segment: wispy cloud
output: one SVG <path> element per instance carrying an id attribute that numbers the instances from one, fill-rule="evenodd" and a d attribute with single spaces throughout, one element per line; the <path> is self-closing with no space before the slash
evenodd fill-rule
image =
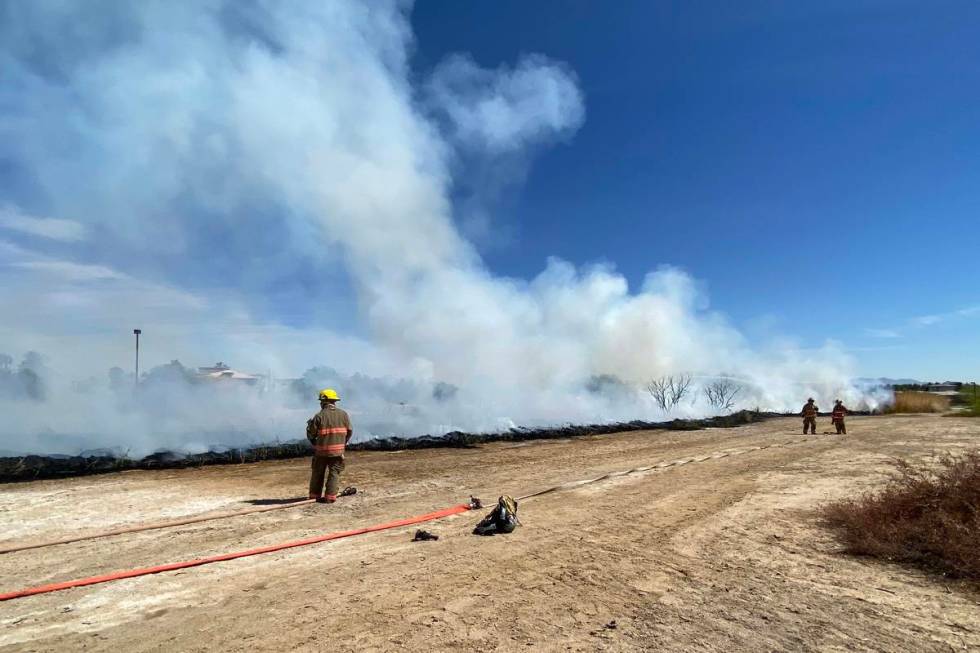
<path id="1" fill-rule="evenodd" d="M 948 314 L 934 314 L 932 315 L 927 315 L 914 317 L 909 321 L 916 326 L 929 326 L 940 323 L 945 320 Z"/>
<path id="2" fill-rule="evenodd" d="M 893 329 L 865 328 L 866 335 L 876 338 L 888 339 L 901 338 L 902 336 L 897 330 Z"/>
<path id="3" fill-rule="evenodd" d="M 96 265 L 80 264 L 68 261 L 54 260 L 40 260 L 36 261 L 19 262 L 11 264 L 12 267 L 45 273 L 65 281 L 89 281 L 114 279 L 119 280 L 128 278 L 127 275 L 102 265 Z"/>
<path id="4" fill-rule="evenodd" d="M 907 319 L 902 326 L 891 328 L 864 328 L 865 336 L 882 339 L 895 339 L 904 337 L 909 330 L 917 330 L 934 326 L 956 318 L 972 317 L 980 315 L 980 305 L 973 305 L 945 312 L 917 316 Z"/>
<path id="5" fill-rule="evenodd" d="M 51 218 L 37 217 L 26 214 L 13 205 L 7 204 L 0 207 L 0 228 L 58 241 L 73 242 L 84 240 L 86 232 L 83 225 L 72 220 Z"/>
<path id="6" fill-rule="evenodd" d="M 847 347 L 846 346 L 845 351 L 852 353 L 870 352 L 879 351 L 898 351 L 907 349 L 906 345 L 881 345 L 883 346 Z"/>

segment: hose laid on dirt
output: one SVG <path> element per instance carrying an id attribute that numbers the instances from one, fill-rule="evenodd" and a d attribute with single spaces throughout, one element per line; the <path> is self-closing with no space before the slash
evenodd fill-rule
<path id="1" fill-rule="evenodd" d="M 289 508 L 314 503 L 314 499 L 302 499 L 292 502 L 268 506 L 262 506 L 243 510 L 209 514 L 180 519 L 143 524 L 106 531 L 32 543 L 9 546 L 4 547 L 0 542 L 0 554 L 8 553 L 82 541 L 130 533 L 178 526 L 208 521 Z"/>
<path id="2" fill-rule="evenodd" d="M 100 532 L 32 543 L 4 546 L 0 541 L 0 555 L 9 553 L 137 532 L 185 525 L 294 507 L 314 503 L 312 499 L 302 499 L 290 503 L 205 515 L 188 518 L 144 524 Z M 570 489 L 608 479 L 651 470 L 655 468 L 665 468 L 693 461 L 681 459 L 670 463 L 661 462 L 655 465 L 634 468 L 628 470 L 611 472 L 596 478 L 569 482 L 516 498 L 520 501 L 564 489 Z M 712 454 L 707 457 L 722 457 L 764 449 L 774 446 L 783 446 L 800 442 L 805 440 L 794 440 L 786 443 L 753 448 L 732 454 L 726 453 Z"/>
<path id="3" fill-rule="evenodd" d="M 0 595 L 2 601 L 78 587 L 193 567 L 267 553 L 425 522 L 469 511 L 476 507 L 472 505 L 462 504 L 431 513 L 353 530 L 337 532 L 315 537 L 232 553 L 151 567 L 117 572 L 105 575 L 28 588 Z M 724 451 L 692 458 L 659 463 L 652 465 L 611 472 L 594 478 L 568 482 L 518 497 L 520 501 L 565 489 L 569 489 L 609 479 L 647 471 L 732 456 L 810 441 L 804 438 L 771 445 L 751 447 L 740 451 Z M 180 523 L 190 523 L 311 503 L 311 499 L 289 504 L 265 507 L 221 515 L 180 520 Z M 174 521 L 161 524 L 155 524 L 63 540 L 67 542 L 127 532 L 177 525 Z M 58 541 L 3 550 L 1 552 L 31 548 L 62 542 Z"/>
<path id="4" fill-rule="evenodd" d="M 744 450 L 732 452 L 718 452 L 688 459 L 680 459 L 669 462 L 663 461 L 657 464 L 618 471 L 610 472 L 594 478 L 567 482 L 515 498 L 517 501 L 521 501 L 557 491 L 571 489 L 601 481 L 656 469 L 664 469 L 674 466 L 683 465 L 692 462 L 699 462 L 714 458 L 719 459 L 725 457 L 763 450 L 773 447 L 781 447 L 808 441 L 804 438 L 770 445 L 751 447 Z"/>
<path id="5" fill-rule="evenodd" d="M 429 521 L 465 512 L 471 509 L 466 503 L 430 513 L 352 530 L 336 532 L 310 538 L 237 552 L 144 568 L 115 572 L 104 575 L 27 588 L 11 592 L 0 594 L 0 602 L 18 598 L 107 582 L 193 567 L 315 544 Z"/>
<path id="6" fill-rule="evenodd" d="M 83 541 L 131 533 L 179 526 L 294 507 L 314 503 L 312 499 L 301 500 L 272 506 L 263 506 L 244 510 L 210 514 L 188 518 L 144 524 L 94 533 L 32 543 L 4 546 L 0 541 L 0 555 L 9 553 Z M 613 472 L 591 479 L 569 482 L 516 498 L 520 501 L 564 489 L 570 489 L 608 479 L 651 470 L 655 468 L 664 468 L 688 462 L 682 459 L 671 463 L 662 462 L 655 465 L 634 468 L 629 470 Z M 801 442 L 805 440 L 795 440 L 784 443 L 751 448 L 741 453 Z M 731 454 L 725 453 L 720 455 L 714 454 L 708 457 L 724 457 Z"/>

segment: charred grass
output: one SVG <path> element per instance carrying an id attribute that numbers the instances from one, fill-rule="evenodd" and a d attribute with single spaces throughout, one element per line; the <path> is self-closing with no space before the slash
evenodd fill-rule
<path id="1" fill-rule="evenodd" d="M 858 497 L 829 504 L 822 509 L 823 520 L 836 534 L 848 553 L 869 556 L 895 562 L 912 564 L 952 577 L 980 580 L 980 449 L 958 456 L 942 456 L 934 466 L 912 465 L 905 461 L 895 462 L 896 473 L 883 487 Z"/>
<path id="2" fill-rule="evenodd" d="M 159 469 L 196 467 L 215 464 L 237 464 L 309 456 L 312 452 L 310 444 L 302 441 L 185 455 L 178 452 L 160 452 L 138 459 L 108 455 L 88 456 L 40 456 L 0 457 L 0 483 L 105 473 L 134 469 Z M 354 451 L 391 451 L 436 448 L 468 448 L 491 442 L 554 439 L 643 430 L 691 431 L 706 428 L 729 428 L 762 421 L 780 415 L 750 411 L 740 411 L 732 414 L 697 420 L 676 419 L 668 422 L 635 421 L 611 424 L 569 425 L 550 428 L 516 428 L 496 433 L 467 433 L 456 431 L 439 436 L 401 437 L 379 438 L 349 445 L 346 449 Z"/>

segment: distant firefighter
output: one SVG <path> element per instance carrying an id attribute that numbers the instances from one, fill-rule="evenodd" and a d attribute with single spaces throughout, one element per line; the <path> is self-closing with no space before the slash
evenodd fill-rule
<path id="1" fill-rule="evenodd" d="M 340 481 L 340 474 L 344 468 L 344 457 L 345 447 L 352 435 L 350 419 L 347 413 L 336 406 L 339 396 L 335 390 L 328 388 L 319 392 L 321 410 L 307 422 L 307 437 L 314 448 L 311 478 L 309 488 L 309 498 L 322 503 L 333 503 L 337 497 Z M 324 495 L 324 479 L 326 475 L 326 491 Z"/>
<path id="2" fill-rule="evenodd" d="M 814 402 L 814 398 L 809 398 L 807 402 L 803 407 L 801 413 L 803 417 L 803 433 L 806 434 L 808 433 L 815 434 L 816 430 L 816 419 L 818 412 L 818 408 Z"/>
<path id="3" fill-rule="evenodd" d="M 836 434 L 846 434 L 845 417 L 847 413 L 847 408 L 843 405 L 842 400 L 837 399 L 832 414 L 832 422 L 836 429 Z"/>

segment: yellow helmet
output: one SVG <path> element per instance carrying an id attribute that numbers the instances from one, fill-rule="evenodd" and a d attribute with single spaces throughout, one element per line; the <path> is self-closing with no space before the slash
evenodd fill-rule
<path id="1" fill-rule="evenodd" d="M 326 388 L 319 392 L 319 398 L 321 401 L 326 400 L 339 401 L 339 397 L 337 393 L 334 389 L 330 388 Z"/>

